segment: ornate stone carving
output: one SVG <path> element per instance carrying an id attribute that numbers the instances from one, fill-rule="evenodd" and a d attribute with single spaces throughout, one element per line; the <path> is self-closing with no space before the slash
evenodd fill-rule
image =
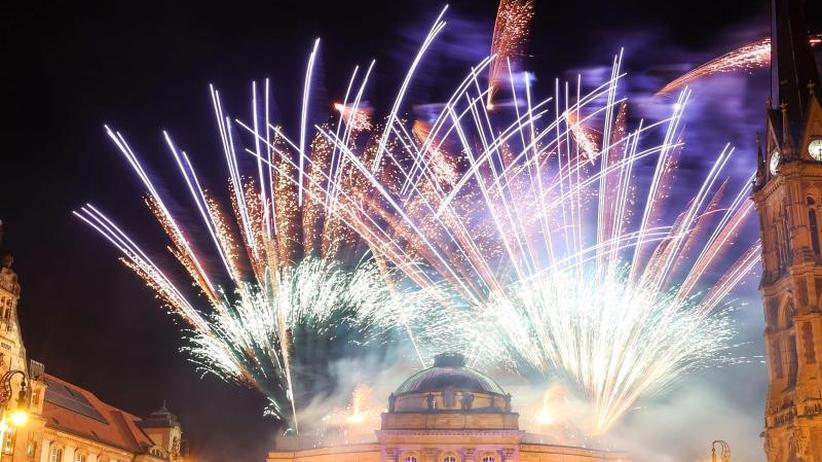
<path id="1" fill-rule="evenodd" d="M 399 454 L 399 450 L 393 447 L 389 447 L 384 449 L 385 455 L 385 461 L 388 462 L 397 462 L 397 461 Z"/>
<path id="2" fill-rule="evenodd" d="M 809 439 L 804 431 L 802 427 L 796 426 L 792 429 L 791 436 L 797 455 L 803 462 L 811 460 L 808 453 L 809 447 Z"/>

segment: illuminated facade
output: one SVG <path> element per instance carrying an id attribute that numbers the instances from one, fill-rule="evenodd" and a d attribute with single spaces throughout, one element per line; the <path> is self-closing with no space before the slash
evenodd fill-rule
<path id="1" fill-rule="evenodd" d="M 769 369 L 769 385 L 765 414 L 764 446 L 769 462 L 822 462 L 822 254 L 820 228 L 822 224 L 822 118 L 819 96 L 819 75 L 808 40 L 808 31 L 803 21 L 802 2 L 798 0 L 773 0 L 772 55 L 773 103 L 769 102 L 767 113 L 767 131 L 758 150 L 758 166 L 753 198 L 760 217 L 762 244 L 763 270 L 761 285 L 766 326 L 765 337 Z"/>
<path id="2" fill-rule="evenodd" d="M 577 462 L 629 461 L 627 454 L 541 443 L 539 436 L 526 433 L 519 428 L 519 415 L 512 411 L 512 396 L 508 394 L 492 379 L 466 366 L 461 354 L 438 355 L 433 367 L 420 371 L 409 378 L 388 398 L 388 411 L 382 414 L 381 428 L 368 440 L 353 444 L 332 444 L 295 437 L 280 437 L 276 449 L 268 454 L 268 462 Z"/>
<path id="3" fill-rule="evenodd" d="M 20 295 L 20 284 L 12 267 L 13 259 L 7 256 L 0 267 L 0 377 L 10 371 L 23 371 L 29 377 L 25 391 L 20 393 L 23 374 L 14 373 L 7 389 L 0 392 L 9 397 L 0 427 L 2 446 L 0 450 L 0 462 L 182 462 L 180 447 L 182 435 L 179 421 L 164 407 L 143 419 L 101 401 L 93 393 L 45 373 L 43 364 L 28 360 L 17 315 L 17 308 Z M 12 424 L 12 414 L 18 410 L 27 410 L 28 421 L 19 426 Z"/>

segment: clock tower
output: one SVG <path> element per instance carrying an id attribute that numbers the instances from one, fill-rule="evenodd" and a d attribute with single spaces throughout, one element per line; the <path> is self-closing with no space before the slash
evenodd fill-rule
<path id="1" fill-rule="evenodd" d="M 802 0 L 772 0 L 771 97 L 766 108 L 766 130 L 764 136 L 757 138 L 757 173 L 752 196 L 760 218 L 763 269 L 760 287 L 763 299 L 769 383 L 765 412 L 764 444 L 768 462 L 822 462 L 822 233 L 822 109 L 819 97 L 819 74 L 809 42 Z"/>

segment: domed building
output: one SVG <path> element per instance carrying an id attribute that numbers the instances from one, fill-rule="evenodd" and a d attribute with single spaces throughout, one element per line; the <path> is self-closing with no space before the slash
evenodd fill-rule
<path id="1" fill-rule="evenodd" d="M 388 397 L 387 412 L 382 413 L 380 428 L 368 442 L 334 444 L 295 437 L 278 438 L 276 449 L 268 454 L 267 462 L 569 462 L 630 461 L 625 453 L 540 443 L 519 428 L 519 414 L 512 411 L 512 397 L 496 381 L 484 374 L 466 366 L 464 357 L 459 354 L 444 354 L 436 357 L 434 365 L 409 377 Z"/>

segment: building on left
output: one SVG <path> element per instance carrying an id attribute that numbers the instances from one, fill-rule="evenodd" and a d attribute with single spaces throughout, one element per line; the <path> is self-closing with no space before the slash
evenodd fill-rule
<path id="1" fill-rule="evenodd" d="M 0 401 L 2 405 L 0 421 L 0 462 L 183 462 L 181 426 L 176 416 L 169 411 L 164 402 L 160 409 L 142 418 L 102 401 L 92 392 L 46 373 L 44 365 L 28 359 L 17 312 L 21 289 L 17 274 L 12 268 L 13 257 L 6 255 L 0 264 Z"/>

